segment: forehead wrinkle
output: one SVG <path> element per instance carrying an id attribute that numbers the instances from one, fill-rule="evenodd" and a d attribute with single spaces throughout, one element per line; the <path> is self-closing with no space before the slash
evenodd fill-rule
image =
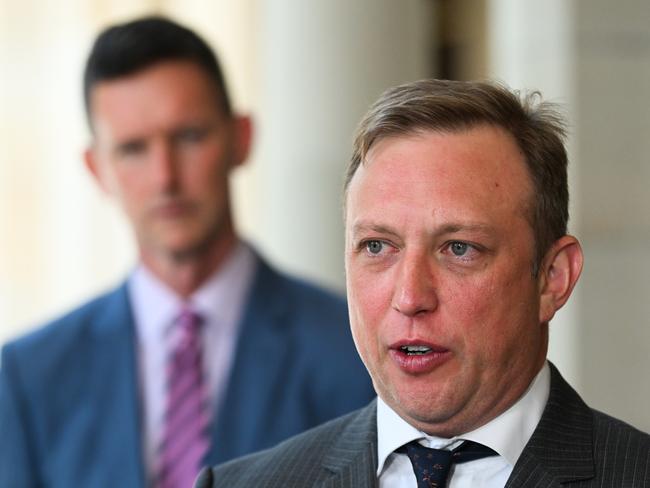
<path id="1" fill-rule="evenodd" d="M 486 234 L 493 234 L 495 231 L 494 227 L 480 222 L 469 222 L 465 223 L 461 222 L 449 222 L 442 225 L 433 233 L 437 235 L 451 234 L 465 231 L 474 232 L 480 232 Z"/>

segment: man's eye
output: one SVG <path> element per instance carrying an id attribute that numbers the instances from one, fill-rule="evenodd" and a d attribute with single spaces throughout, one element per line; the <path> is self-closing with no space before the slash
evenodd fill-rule
<path id="1" fill-rule="evenodd" d="M 145 151 L 146 144 L 142 141 L 131 141 L 122 144 L 118 146 L 117 151 L 119 155 L 126 156 L 130 156 L 139 154 Z"/>
<path id="2" fill-rule="evenodd" d="M 384 245 L 382 241 L 376 240 L 371 240 L 366 242 L 365 246 L 367 251 L 371 254 L 375 255 L 380 253 L 383 249 Z"/>
<path id="3" fill-rule="evenodd" d="M 456 256 L 462 257 L 463 256 L 467 253 L 469 249 L 469 245 L 467 243 L 461 242 L 452 242 L 450 245 L 450 249 L 452 253 Z"/>
<path id="4" fill-rule="evenodd" d="M 178 132 L 177 137 L 178 140 L 184 142 L 198 142 L 202 140 L 206 135 L 206 131 L 202 128 L 187 128 Z"/>

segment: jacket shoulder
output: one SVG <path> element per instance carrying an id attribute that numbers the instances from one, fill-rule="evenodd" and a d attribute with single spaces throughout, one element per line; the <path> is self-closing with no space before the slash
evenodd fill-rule
<path id="1" fill-rule="evenodd" d="M 620 436 L 628 437 L 631 441 L 638 442 L 640 446 L 644 446 L 646 450 L 650 449 L 650 435 L 623 421 L 597 410 L 592 410 L 594 418 L 594 428 L 596 436 L 596 441 L 607 443 L 611 442 L 618 443 Z"/>
<path id="2" fill-rule="evenodd" d="M 291 486 L 310 486 L 327 474 L 323 469 L 323 461 L 328 452 L 340 435 L 359 415 L 360 411 L 356 411 L 321 425 L 289 439 L 272 448 L 227 462 L 212 469 L 213 487 L 232 488 L 254 486 L 269 488 Z"/>
<path id="3" fill-rule="evenodd" d="M 94 298 L 78 307 L 5 344 L 2 349 L 2 369 L 14 366 L 24 373 L 39 370 L 43 373 L 50 371 L 56 371 L 60 364 L 69 360 L 71 356 L 83 348 L 85 343 L 96 333 L 101 332 L 95 329 L 101 326 L 102 321 L 108 317 L 123 316 L 129 313 L 126 285 L 122 285 L 117 289 Z"/>
<path id="4" fill-rule="evenodd" d="M 593 409 L 594 429 L 594 457 L 600 474 L 604 479 L 611 477 L 613 483 L 621 483 L 620 486 L 637 486 L 642 481 L 646 481 L 647 472 L 650 471 L 650 435 L 620 420 Z"/>

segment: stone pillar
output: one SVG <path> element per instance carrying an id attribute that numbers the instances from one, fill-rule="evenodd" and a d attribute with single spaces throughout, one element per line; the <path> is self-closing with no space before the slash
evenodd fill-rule
<path id="1" fill-rule="evenodd" d="M 246 192 L 237 196 L 247 211 L 240 218 L 243 229 L 269 258 L 284 268 L 339 289 L 344 287 L 341 192 L 344 170 L 349 158 L 354 127 L 370 104 L 389 86 L 427 76 L 430 72 L 430 26 L 434 24 L 430 3 L 419 0 L 321 0 L 306 2 L 299 0 L 258 0 L 256 13 L 258 47 L 257 96 L 256 118 L 258 131 L 254 174 Z"/>

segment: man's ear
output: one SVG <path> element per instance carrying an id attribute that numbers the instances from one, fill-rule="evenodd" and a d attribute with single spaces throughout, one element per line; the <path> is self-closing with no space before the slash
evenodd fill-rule
<path id="1" fill-rule="evenodd" d="M 253 123 L 251 117 L 246 115 L 235 115 L 233 119 L 234 127 L 234 158 L 233 165 L 236 166 L 241 164 L 248 158 L 252 144 L 253 132 Z"/>
<path id="2" fill-rule="evenodd" d="M 583 264 L 583 254 L 580 244 L 576 238 L 569 235 L 565 235 L 554 243 L 546 254 L 539 272 L 540 296 L 540 323 L 546 323 L 551 320 L 554 315 L 567 301 L 580 275 Z"/>
<path id="3" fill-rule="evenodd" d="M 86 148 L 83 155 L 84 162 L 87 169 L 100 188 L 107 194 L 111 194 L 110 188 L 106 180 L 106 176 L 105 175 L 100 167 L 100 163 L 97 157 L 95 149 L 91 146 Z"/>

